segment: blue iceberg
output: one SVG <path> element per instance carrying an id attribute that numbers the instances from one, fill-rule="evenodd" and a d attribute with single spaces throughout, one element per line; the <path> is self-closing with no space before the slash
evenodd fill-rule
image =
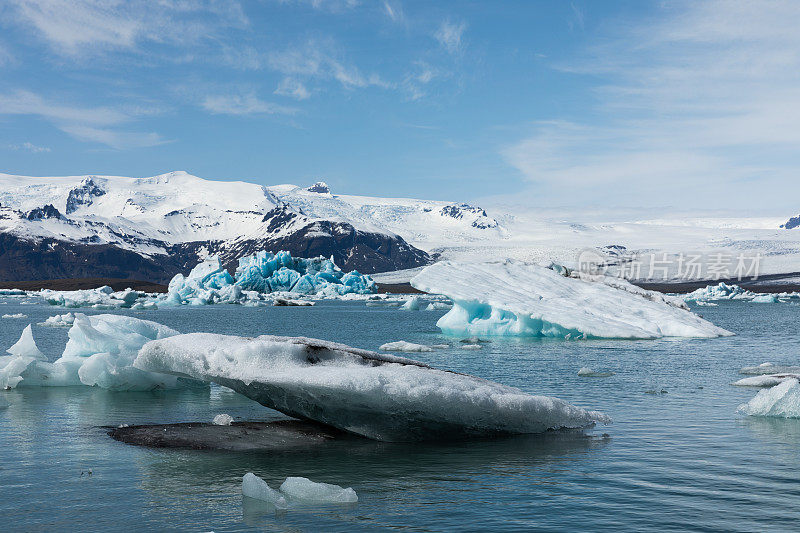
<path id="1" fill-rule="evenodd" d="M 234 277 L 222 266 L 218 257 L 212 256 L 196 266 L 188 276 L 176 275 L 169 284 L 169 291 L 164 303 L 202 305 L 217 303 L 261 302 L 261 295 L 279 292 L 328 297 L 337 297 L 346 294 L 371 294 L 376 292 L 376 285 L 370 276 L 354 271 L 345 273 L 335 265 L 332 258 L 295 258 L 287 251 L 281 251 L 275 254 L 265 251 L 260 251 L 252 255 L 240 258 Z"/>

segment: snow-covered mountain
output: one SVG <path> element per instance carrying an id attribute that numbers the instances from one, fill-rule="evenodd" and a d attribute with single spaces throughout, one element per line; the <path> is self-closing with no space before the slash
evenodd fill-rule
<path id="1" fill-rule="evenodd" d="M 261 249 L 290 251 L 294 256 L 332 256 L 340 267 L 370 273 L 416 268 L 440 257 L 462 261 L 510 258 L 543 263 L 575 264 L 587 248 L 615 263 L 635 259 L 643 264 L 630 278 L 652 279 L 649 261 L 667 254 L 671 262 L 666 277 L 678 280 L 683 256 L 701 254 L 707 263 L 712 254 L 729 255 L 730 271 L 739 256 L 758 257 L 760 274 L 800 273 L 800 230 L 790 230 L 786 215 L 764 218 L 690 214 L 608 210 L 597 212 L 527 207 L 484 209 L 459 202 L 339 195 L 322 182 L 304 188 L 293 185 L 263 186 L 245 182 L 221 182 L 202 179 L 180 171 L 147 178 L 84 176 L 38 178 L 0 174 L 0 280 L 47 279 L 73 277 L 115 277 L 165 281 L 178 272 L 185 272 L 207 254 L 219 254 L 227 267 L 235 266 L 237 258 Z"/>

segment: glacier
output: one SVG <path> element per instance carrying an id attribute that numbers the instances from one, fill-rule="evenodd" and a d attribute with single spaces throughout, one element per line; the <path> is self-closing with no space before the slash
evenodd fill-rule
<path id="1" fill-rule="evenodd" d="M 412 286 L 427 293 L 444 295 L 454 302 L 452 309 L 438 320 L 437 325 L 445 334 L 464 336 L 479 335 L 553 337 L 571 339 L 603 338 L 650 339 L 665 337 L 687 337 L 710 338 L 734 334 L 695 315 L 678 299 L 636 287 L 624 280 L 600 276 L 597 280 L 569 277 L 553 269 L 512 260 L 495 262 L 477 263 L 438 262 L 425 268 L 411 280 Z"/>
<path id="2" fill-rule="evenodd" d="M 143 391 L 203 386 L 207 385 L 170 375 L 146 372 L 133 367 L 132 363 L 140 349 L 146 342 L 179 334 L 175 330 L 154 322 L 119 315 L 103 314 L 90 317 L 81 313 L 76 313 L 68 334 L 68 340 L 60 358 L 50 363 L 35 345 L 30 325 L 24 330 L 19 341 L 7 351 L 13 355 L 0 358 L 0 384 L 4 389 L 20 386 L 93 386 L 115 391 Z"/>
<path id="3" fill-rule="evenodd" d="M 377 289 L 371 277 L 354 271 L 345 273 L 338 268 L 332 260 L 323 257 L 309 258 L 294 258 L 289 252 L 281 251 L 275 254 L 264 250 L 241 258 L 234 277 L 224 268 L 218 256 L 210 256 L 193 268 L 187 276 L 178 273 L 170 282 L 167 295 L 163 302 L 168 305 L 203 305 L 221 303 L 263 302 L 266 294 L 311 295 L 334 298 L 349 294 L 374 294 Z M 292 301 L 289 297 L 281 300 Z"/>
<path id="4" fill-rule="evenodd" d="M 551 429 L 592 427 L 595 423 L 611 423 L 607 415 L 577 407 L 557 398 L 531 395 L 518 389 L 467 375 L 435 369 L 416 361 L 349 347 L 345 345 L 308 338 L 265 336 L 251 338 L 205 333 L 191 333 L 150 341 L 142 347 L 133 365 L 143 371 L 169 374 L 212 382 L 228 387 L 266 406 L 292 417 L 319 422 L 355 434 L 381 441 L 411 441 L 543 432 Z"/>

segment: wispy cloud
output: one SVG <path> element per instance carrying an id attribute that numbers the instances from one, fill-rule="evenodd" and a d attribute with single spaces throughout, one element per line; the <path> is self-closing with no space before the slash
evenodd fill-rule
<path id="1" fill-rule="evenodd" d="M 274 92 L 274 94 L 291 97 L 297 100 L 303 100 L 308 99 L 311 95 L 311 91 L 302 83 L 294 79 L 286 77 L 282 80 Z"/>
<path id="2" fill-rule="evenodd" d="M 273 69 L 284 74 L 298 78 L 322 79 L 335 80 L 343 87 L 347 89 L 362 88 L 373 86 L 387 88 L 392 86 L 378 75 L 373 73 L 369 74 L 362 73 L 357 67 L 349 63 L 344 59 L 343 54 L 332 41 L 309 40 L 303 45 L 271 53 L 268 58 L 268 65 Z"/>
<path id="3" fill-rule="evenodd" d="M 72 56 L 86 52 L 94 53 L 104 49 L 133 49 L 141 42 L 172 43 L 192 43 L 214 34 L 215 28 L 247 25 L 247 19 L 238 3 L 234 0 L 180 1 L 176 2 L 136 0 L 10 0 L 13 14 L 25 24 L 31 27 L 50 44 L 54 51 L 63 55 Z M 202 19 L 198 14 L 212 15 L 213 25 Z"/>
<path id="4" fill-rule="evenodd" d="M 569 190 L 596 197 L 657 195 L 677 201 L 700 201 L 707 193 L 744 203 L 750 200 L 731 187 L 757 179 L 763 186 L 752 194 L 800 193 L 800 155 L 796 150 L 800 137 L 800 50 L 800 4 L 793 2 L 754 3 L 721 1 L 672 4 L 663 6 L 652 21 L 624 31 L 616 28 L 615 36 L 592 49 L 586 59 L 560 68 L 565 71 L 610 80 L 594 89 L 599 103 L 590 113 L 591 122 L 559 121 L 536 123 L 528 137 L 504 149 L 504 158 L 543 191 Z"/>
<path id="5" fill-rule="evenodd" d="M 131 108 L 125 111 L 107 107 L 89 107 L 73 106 L 53 102 L 29 91 L 17 91 L 10 94 L 0 94 L 0 115 L 29 115 L 39 117 L 52 123 L 61 130 L 80 140 L 100 143 L 116 149 L 135 148 L 165 143 L 156 133 L 121 132 L 110 128 L 135 119 L 137 115 L 147 115 L 151 113 L 145 108 L 138 109 Z"/>
<path id="6" fill-rule="evenodd" d="M 425 86 L 429 85 L 435 78 L 443 76 L 441 71 L 428 63 L 423 61 L 418 61 L 414 63 L 414 70 L 407 75 L 403 82 L 403 87 L 408 94 L 411 100 L 417 100 L 424 97 L 426 94 Z"/>
<path id="7" fill-rule="evenodd" d="M 269 102 L 261 100 L 253 93 L 241 95 L 241 94 L 218 95 L 206 96 L 202 103 L 202 107 L 209 112 L 216 114 L 243 115 L 264 114 L 293 114 L 297 110 Z"/>
<path id="8" fill-rule="evenodd" d="M 338 12 L 352 9 L 357 7 L 361 4 L 361 0 L 279 0 L 280 3 L 285 4 L 297 4 L 310 6 L 314 9 L 322 10 L 332 12 Z"/>
<path id="9" fill-rule="evenodd" d="M 52 151 L 49 147 L 38 146 L 29 142 L 25 142 L 20 144 L 14 144 L 8 145 L 8 148 L 15 151 L 25 151 L 33 153 L 44 153 Z"/>
<path id="10" fill-rule="evenodd" d="M 399 23 L 405 21 L 405 16 L 402 5 L 399 1 L 383 0 L 383 5 L 384 11 L 386 15 L 392 22 Z"/>
<path id="11" fill-rule="evenodd" d="M 464 46 L 463 37 L 468 25 L 464 21 L 456 22 L 450 20 L 445 20 L 439 27 L 434 34 L 434 38 L 449 52 L 454 54 L 460 52 Z"/>

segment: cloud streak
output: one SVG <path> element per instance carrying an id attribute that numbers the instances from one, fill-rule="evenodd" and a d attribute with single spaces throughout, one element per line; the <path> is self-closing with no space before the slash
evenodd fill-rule
<path id="1" fill-rule="evenodd" d="M 505 148 L 502 155 L 545 195 L 567 187 L 581 187 L 576 193 L 599 198 L 620 197 L 643 198 L 660 192 L 658 200 L 669 198 L 677 202 L 703 202 L 701 195 L 712 194 L 731 202 L 747 203 L 751 198 L 732 188 L 758 180 L 764 186 L 759 195 L 773 194 L 783 200 L 787 191 L 800 193 L 797 177 L 800 161 L 796 148 L 800 135 L 800 53 L 800 34 L 795 30 L 800 21 L 800 5 L 793 2 L 754 3 L 721 1 L 666 5 L 652 22 L 618 34 L 590 50 L 586 59 L 558 67 L 564 72 L 603 78 L 608 81 L 594 88 L 598 103 L 591 111 L 592 120 L 535 122 L 529 136 Z"/>

